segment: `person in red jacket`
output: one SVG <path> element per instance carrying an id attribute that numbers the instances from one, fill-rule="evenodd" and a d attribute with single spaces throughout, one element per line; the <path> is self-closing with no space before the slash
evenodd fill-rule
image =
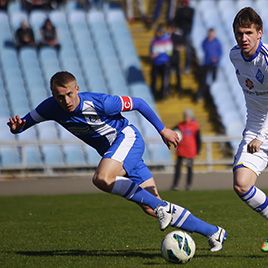
<path id="1" fill-rule="evenodd" d="M 181 167 L 184 162 L 187 168 L 186 190 L 190 190 L 192 184 L 193 174 L 193 168 L 194 158 L 199 154 L 201 147 L 201 137 L 200 128 L 198 123 L 195 119 L 193 112 L 189 109 L 186 109 L 183 114 L 183 121 L 178 123 L 175 129 L 181 134 L 182 138 L 179 144 L 176 149 L 177 160 L 176 161 L 175 170 L 172 188 L 174 190 L 178 190 L 179 183 L 181 175 Z"/>

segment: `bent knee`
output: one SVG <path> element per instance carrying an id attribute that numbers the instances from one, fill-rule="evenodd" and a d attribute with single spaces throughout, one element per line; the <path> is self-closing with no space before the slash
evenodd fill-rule
<path id="1" fill-rule="evenodd" d="M 95 172 L 95 173 L 92 179 L 93 184 L 100 189 L 107 192 L 111 192 L 113 184 L 115 180 L 115 177 L 113 177 L 110 175 L 104 172 Z"/>
<path id="2" fill-rule="evenodd" d="M 248 192 L 252 185 L 249 185 L 245 183 L 244 184 L 242 183 L 234 183 L 233 188 L 236 193 L 240 196 Z"/>

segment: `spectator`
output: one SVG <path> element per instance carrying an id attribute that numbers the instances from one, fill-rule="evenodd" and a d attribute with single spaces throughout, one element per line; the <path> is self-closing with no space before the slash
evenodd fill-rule
<path id="1" fill-rule="evenodd" d="M 155 98 L 161 98 L 166 97 L 169 93 L 169 88 L 170 66 L 170 57 L 172 53 L 172 42 L 169 34 L 165 30 L 164 24 L 159 24 L 156 30 L 154 38 L 151 42 L 150 47 L 150 54 L 152 62 L 151 79 L 151 86 L 152 92 Z M 160 94 L 156 88 L 157 80 L 160 74 L 162 84 L 161 82 L 161 87 Z"/>
<path id="2" fill-rule="evenodd" d="M 169 28 L 170 36 L 172 41 L 173 49 L 171 59 L 171 71 L 175 71 L 176 77 L 176 90 L 179 95 L 183 94 L 182 93 L 181 76 L 181 56 L 183 44 L 183 38 L 181 30 L 179 28 L 175 27 L 174 23 L 170 23 Z"/>
<path id="3" fill-rule="evenodd" d="M 203 40 L 202 44 L 202 48 L 204 53 L 204 61 L 203 65 L 205 69 L 207 83 L 209 78 L 210 77 L 208 77 L 210 74 L 213 82 L 216 80 L 217 76 L 218 67 L 222 56 L 222 47 L 221 43 L 217 37 L 216 36 L 216 31 L 212 28 L 208 29 L 208 33 L 207 37 Z"/>
<path id="4" fill-rule="evenodd" d="M 36 45 L 33 31 L 29 24 L 26 20 L 23 20 L 20 25 L 20 27 L 16 30 L 15 35 L 15 40 L 17 49 L 19 49 L 26 46 L 35 47 Z"/>
<path id="5" fill-rule="evenodd" d="M 193 176 L 193 170 L 194 158 L 199 154 L 201 147 L 201 138 L 199 124 L 195 119 L 192 110 L 186 109 L 183 114 L 183 121 L 178 124 L 175 129 L 177 129 L 181 132 L 182 138 L 181 142 L 179 144 L 176 149 L 177 160 L 176 161 L 174 177 L 172 188 L 174 190 L 179 190 L 179 183 L 181 175 L 181 169 L 183 162 L 186 164 L 187 170 L 187 176 L 185 189 L 190 190 L 192 184 Z"/>
<path id="6" fill-rule="evenodd" d="M 0 11 L 7 11 L 9 0 L 0 0 Z"/>
<path id="7" fill-rule="evenodd" d="M 191 64 L 192 58 L 192 52 L 191 37 L 193 22 L 195 10 L 189 4 L 189 0 L 181 0 L 181 4 L 180 5 L 177 9 L 175 15 L 174 22 L 175 26 L 179 28 L 182 31 L 184 43 L 186 51 L 186 55 L 185 70 L 187 72 L 189 72 Z"/>
<path id="8" fill-rule="evenodd" d="M 56 28 L 53 24 L 51 20 L 48 17 L 44 22 L 40 29 L 41 35 L 41 41 L 40 45 L 41 47 L 46 46 L 48 46 L 56 48 L 58 50 L 60 49 L 60 45 L 58 41 L 57 33 Z"/>

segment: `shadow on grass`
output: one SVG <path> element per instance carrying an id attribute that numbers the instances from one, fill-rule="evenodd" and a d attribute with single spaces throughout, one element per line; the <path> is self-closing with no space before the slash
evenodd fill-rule
<path id="1" fill-rule="evenodd" d="M 129 249 L 121 250 L 81 250 L 71 249 L 69 250 L 58 250 L 36 251 L 15 251 L 15 254 L 27 256 L 40 257 L 40 256 L 44 257 L 55 256 L 80 256 L 78 257 L 85 256 L 94 256 L 99 257 L 97 256 L 106 257 L 104 256 L 113 257 L 123 257 L 121 256 L 129 257 L 133 257 L 148 258 L 152 259 L 153 258 L 157 258 L 161 257 L 159 250 L 153 249 L 145 249 L 133 250 Z M 158 252 L 153 252 L 153 251 L 157 251 Z M 152 252 L 147 252 L 150 251 Z"/>
<path id="2" fill-rule="evenodd" d="M 86 256 L 103 257 L 136 257 L 141 258 L 148 259 L 152 260 L 153 258 L 157 258 L 161 257 L 161 252 L 157 249 L 141 249 L 135 250 L 131 249 L 117 250 L 87 250 L 69 249 L 67 250 L 55 250 L 33 251 L 12 251 L 12 253 L 19 255 L 37 257 L 65 256 L 80 257 Z M 237 258 L 258 259 L 262 259 L 268 257 L 265 255 L 244 255 L 236 254 L 232 255 L 224 254 L 219 254 L 215 253 L 213 254 L 204 252 L 200 252 L 195 255 L 195 259 L 212 258 Z M 156 264 L 153 261 L 152 264 Z"/>

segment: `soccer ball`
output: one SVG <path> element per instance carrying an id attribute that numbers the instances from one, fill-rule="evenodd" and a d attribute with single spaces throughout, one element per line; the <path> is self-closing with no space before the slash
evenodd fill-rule
<path id="1" fill-rule="evenodd" d="M 175 131 L 178 136 L 180 142 L 182 140 L 183 136 L 182 137 L 182 132 L 178 129 L 175 130 Z"/>
<path id="2" fill-rule="evenodd" d="M 190 261 L 193 257 L 195 253 L 196 247 L 195 243 L 191 236 L 185 232 L 183 231 L 174 231 L 169 233 L 168 233 L 162 241 L 161 246 L 161 251 L 162 255 L 167 261 L 175 263 L 185 263 Z"/>

